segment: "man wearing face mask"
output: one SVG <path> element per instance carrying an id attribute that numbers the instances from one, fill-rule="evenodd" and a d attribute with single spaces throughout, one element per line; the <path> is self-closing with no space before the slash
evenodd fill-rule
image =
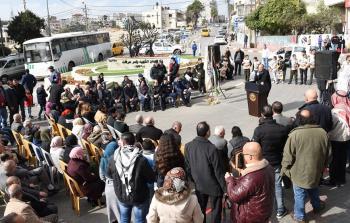
<path id="1" fill-rule="evenodd" d="M 233 203 L 231 211 L 232 221 L 235 222 L 257 222 L 261 223 L 269 222 L 269 219 L 272 214 L 274 201 L 274 172 L 268 161 L 263 158 L 261 146 L 255 142 L 249 142 L 244 145 L 243 152 L 244 161 L 246 168 L 241 172 L 242 176 L 238 178 L 233 177 L 230 173 L 226 173 L 225 177 L 227 188 L 227 195 Z"/>

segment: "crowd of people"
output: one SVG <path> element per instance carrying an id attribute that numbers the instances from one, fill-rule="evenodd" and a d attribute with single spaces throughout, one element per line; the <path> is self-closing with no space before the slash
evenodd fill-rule
<path id="1" fill-rule="evenodd" d="M 317 90 L 312 89 L 305 91 L 305 104 L 301 106 L 295 117 L 291 118 L 284 116 L 282 103 L 277 101 L 264 107 L 252 138 L 245 137 L 238 125 L 231 129 L 232 136 L 229 141 L 223 126 L 215 126 L 213 134 L 208 123 L 204 121 L 196 125 L 196 138 L 185 144 L 181 138 L 182 122 L 176 121 L 165 131 L 158 128 L 153 117 L 137 115 L 134 123 L 125 123 L 125 113 L 120 112 L 114 107 L 99 106 L 94 113 L 91 104 L 83 103 L 78 110 L 70 110 L 65 103 L 63 112 L 59 113 L 59 107 L 53 107 L 45 114 L 73 132 L 64 139 L 53 135 L 49 129 L 34 125 L 28 120 L 22 121 L 22 116 L 18 113 L 14 114 L 11 130 L 20 134 L 34 145 L 40 147 L 50 154 L 54 165 L 60 173 L 65 172 L 78 183 L 91 206 L 96 207 L 101 200 L 105 200 L 108 222 L 130 222 L 133 214 L 134 222 L 207 222 L 208 207 L 210 211 L 210 222 L 222 222 L 222 211 L 227 208 L 231 208 L 231 222 L 268 222 L 275 210 L 278 220 L 286 215 L 290 209 L 294 209 L 292 217 L 298 222 L 306 222 L 305 204 L 308 195 L 310 198 L 314 213 L 320 213 L 325 207 L 325 202 L 319 199 L 319 184 L 338 187 L 346 183 L 346 166 L 350 156 L 349 144 L 350 140 L 350 102 L 346 91 L 338 91 L 332 95 L 332 107 L 318 103 Z M 7 149 L 12 146 L 8 134 L 2 134 L 0 147 L 1 151 L 0 179 L 1 191 L 9 198 L 2 222 L 57 222 L 61 221 L 57 215 L 58 206 L 50 202 L 50 196 L 59 190 L 51 181 L 45 166 L 33 167 L 15 150 Z M 90 159 L 81 141 L 86 140 L 103 150 L 103 155 L 98 163 Z M 284 190 L 292 186 L 294 194 L 294 207 L 286 207 Z M 121 133 L 118 140 L 114 139 L 106 125 L 112 126 Z M 329 181 L 322 180 L 325 168 L 329 168 Z M 67 170 L 61 169 L 60 160 L 67 163 Z"/>

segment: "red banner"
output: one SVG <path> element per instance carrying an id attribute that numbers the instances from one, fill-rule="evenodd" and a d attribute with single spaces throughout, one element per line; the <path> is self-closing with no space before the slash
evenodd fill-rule
<path id="1" fill-rule="evenodd" d="M 350 0 L 345 0 L 345 8 L 350 8 Z"/>

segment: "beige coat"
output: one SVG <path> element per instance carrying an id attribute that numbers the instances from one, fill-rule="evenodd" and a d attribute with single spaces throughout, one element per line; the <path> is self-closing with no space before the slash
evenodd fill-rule
<path id="1" fill-rule="evenodd" d="M 181 194 L 170 194 L 160 188 L 156 191 L 151 203 L 148 215 L 147 216 L 147 222 L 150 223 L 203 223 L 204 216 L 201 211 L 196 195 L 189 190 L 185 191 Z"/>
<path id="2" fill-rule="evenodd" d="M 20 200 L 13 198 L 11 198 L 7 205 L 5 210 L 4 215 L 5 216 L 13 212 L 17 214 L 22 216 L 25 220 L 25 223 L 50 223 L 40 219 L 35 213 L 31 206 L 28 204 Z"/>

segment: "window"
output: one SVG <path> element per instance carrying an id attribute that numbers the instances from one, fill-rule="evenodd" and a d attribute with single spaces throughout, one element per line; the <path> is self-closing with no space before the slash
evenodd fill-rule
<path id="1" fill-rule="evenodd" d="M 47 62 L 52 60 L 52 57 L 49 44 L 48 42 L 43 42 L 45 43 L 38 43 L 28 44 L 24 46 L 24 55 L 26 59 L 26 62 L 30 63 Z"/>
<path id="2" fill-rule="evenodd" d="M 161 47 L 162 46 L 161 43 L 155 43 L 154 45 L 157 47 Z"/>
<path id="3" fill-rule="evenodd" d="M 17 65 L 20 66 L 18 65 L 23 65 L 24 63 L 24 59 L 17 59 L 16 62 Z"/>
<path id="4" fill-rule="evenodd" d="M 16 64 L 15 60 L 10 60 L 5 66 L 5 68 L 9 68 L 17 66 L 16 65 Z"/>

